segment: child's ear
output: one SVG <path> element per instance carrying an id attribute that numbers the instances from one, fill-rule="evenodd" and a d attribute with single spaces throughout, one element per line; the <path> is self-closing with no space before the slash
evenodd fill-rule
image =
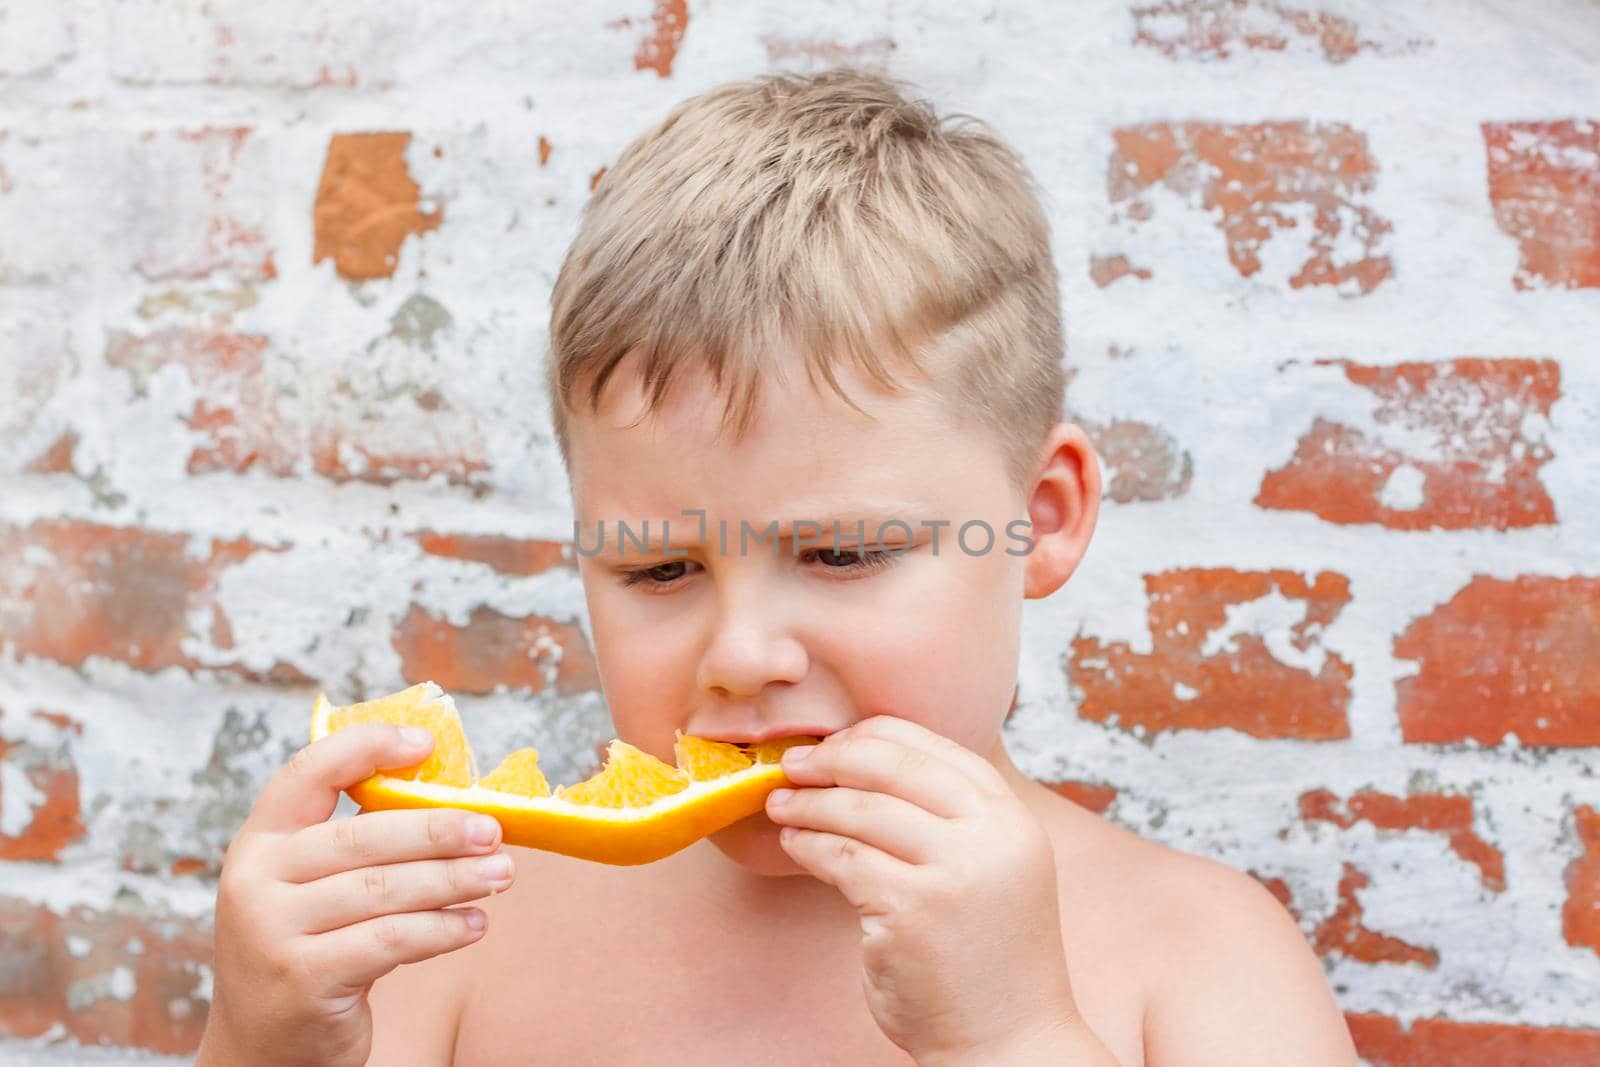
<path id="1" fill-rule="evenodd" d="M 1067 581 L 1086 551 L 1097 520 L 1102 487 L 1099 460 L 1083 429 L 1073 423 L 1059 423 L 1053 428 L 1043 449 L 1041 465 L 1027 502 L 1033 545 L 1025 560 L 1025 598 L 1047 597 Z"/>

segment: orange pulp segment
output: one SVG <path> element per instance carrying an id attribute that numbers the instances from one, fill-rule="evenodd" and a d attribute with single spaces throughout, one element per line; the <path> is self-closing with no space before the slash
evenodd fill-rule
<path id="1" fill-rule="evenodd" d="M 687 773 L 690 779 L 696 781 L 707 780 L 752 767 L 754 760 L 736 745 L 683 734 L 677 730 L 674 748 L 677 767 Z"/>
<path id="2" fill-rule="evenodd" d="M 538 766 L 538 750 L 530 747 L 516 750 L 510 754 L 489 774 L 478 780 L 477 785 L 481 788 L 533 797 L 546 797 L 551 795 L 551 789 L 545 776 Z"/>
<path id="3" fill-rule="evenodd" d="M 606 761 L 601 771 L 586 781 L 570 786 L 559 787 L 555 795 L 574 804 L 600 806 L 618 809 L 644 807 L 659 798 L 680 792 L 689 785 L 689 776 L 684 772 L 621 740 L 613 740 L 609 743 Z"/>
<path id="4" fill-rule="evenodd" d="M 379 722 L 428 728 L 435 736 L 434 748 L 427 758 L 413 767 L 387 771 L 388 776 L 460 787 L 470 786 L 476 777 L 476 767 L 457 711 L 434 683 L 422 683 L 386 697 L 330 710 L 327 732 L 358 723 Z"/>
<path id="5" fill-rule="evenodd" d="M 781 763 L 784 751 L 793 747 L 816 744 L 820 738 L 795 735 L 753 743 L 749 748 L 757 763 L 762 764 L 776 764 Z"/>

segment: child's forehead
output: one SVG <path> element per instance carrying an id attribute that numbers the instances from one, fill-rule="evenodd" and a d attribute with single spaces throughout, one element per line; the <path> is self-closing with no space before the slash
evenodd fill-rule
<path id="1" fill-rule="evenodd" d="M 887 393 L 857 375 L 840 374 L 839 382 L 848 402 L 823 382 L 814 387 L 802 370 L 761 379 L 748 423 L 739 432 L 723 420 L 729 399 L 700 368 L 675 380 L 660 405 L 652 411 L 640 376 L 621 367 L 594 412 L 574 412 L 570 422 L 572 486 L 579 505 L 644 513 L 721 504 L 762 511 L 821 511 L 913 506 L 938 492 L 944 468 L 992 465 L 993 456 L 972 454 L 977 448 L 998 451 L 989 439 L 963 427 L 943 399 L 931 390 L 912 383 L 899 393 Z"/>

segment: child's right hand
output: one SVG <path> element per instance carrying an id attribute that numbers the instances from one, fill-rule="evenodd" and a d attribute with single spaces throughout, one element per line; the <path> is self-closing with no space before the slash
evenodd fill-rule
<path id="1" fill-rule="evenodd" d="M 382 769 L 413 766 L 426 756 L 433 744 L 430 733 L 373 723 L 344 728 L 301 750 L 270 780 L 227 851 L 215 909 L 214 1001 L 196 1064 L 319 1064 L 358 1067 L 366 1063 L 373 1038 L 367 994 L 375 981 L 403 963 L 417 962 L 474 943 L 484 935 L 485 914 L 479 909 L 451 907 L 501 891 L 512 883 L 512 860 L 500 848 L 500 827 L 492 818 L 454 809 L 375 811 L 329 823 L 341 790 Z"/>

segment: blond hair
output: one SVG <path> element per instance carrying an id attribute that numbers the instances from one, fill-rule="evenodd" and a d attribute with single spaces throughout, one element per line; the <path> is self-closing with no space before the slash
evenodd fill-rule
<path id="1" fill-rule="evenodd" d="M 649 411 L 657 410 L 677 370 L 697 361 L 724 395 L 723 425 L 746 429 L 763 374 L 784 372 L 779 353 L 795 352 L 814 388 L 819 377 L 852 406 L 835 373 L 848 363 L 886 390 L 896 389 L 895 367 L 933 382 L 955 411 L 995 430 L 1016 484 L 1032 476 L 1046 433 L 1062 416 L 1064 380 L 1059 288 L 1038 188 L 1019 155 L 984 122 L 963 113 L 941 118 L 927 102 L 904 96 L 905 83 L 851 68 L 812 74 L 769 74 L 723 85 L 675 105 L 660 123 L 628 144 L 595 188 L 552 293 L 548 384 L 558 445 L 569 462 L 569 419 L 580 387 L 592 413 L 619 362 L 637 354 Z"/>

